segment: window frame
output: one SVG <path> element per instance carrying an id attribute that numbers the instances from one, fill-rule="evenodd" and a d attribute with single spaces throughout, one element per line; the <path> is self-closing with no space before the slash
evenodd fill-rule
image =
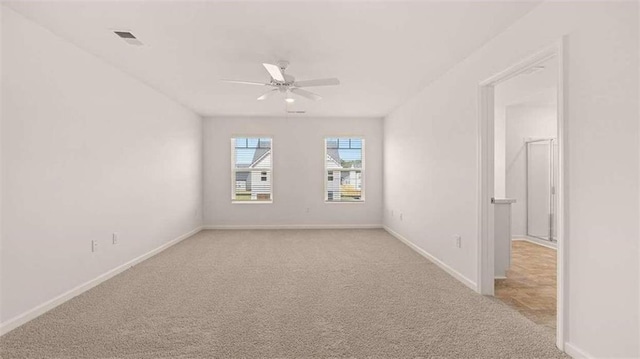
<path id="1" fill-rule="evenodd" d="M 366 141 L 365 136 L 359 135 L 342 135 L 340 136 L 325 136 L 323 143 L 323 169 L 324 193 L 323 195 L 325 204 L 364 204 L 366 199 L 365 194 L 366 183 L 365 176 L 365 165 L 366 155 L 365 151 L 366 145 Z M 345 201 L 341 200 L 339 201 L 329 200 L 328 186 L 327 151 L 327 140 L 335 138 L 338 139 L 359 139 L 361 142 L 361 167 L 359 168 L 361 175 L 360 179 L 361 183 L 361 193 L 360 200 Z"/>
<path id="2" fill-rule="evenodd" d="M 274 200 L 274 179 L 273 175 L 274 159 L 274 140 L 272 135 L 233 135 L 230 139 L 230 146 L 231 186 L 231 204 L 272 204 Z M 236 174 L 237 170 L 236 165 L 236 139 L 240 138 L 251 139 L 269 139 L 271 144 L 270 150 L 271 154 L 270 166 L 267 170 L 263 169 L 260 169 L 260 178 L 262 178 L 262 172 L 267 172 L 267 179 L 270 180 L 270 200 L 236 200 Z"/>

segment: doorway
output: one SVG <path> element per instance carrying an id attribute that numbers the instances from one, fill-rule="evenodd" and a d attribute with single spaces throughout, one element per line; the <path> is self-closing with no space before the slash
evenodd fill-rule
<path id="1" fill-rule="evenodd" d="M 496 296 L 496 278 L 509 280 L 509 277 L 530 275 L 529 264 L 536 271 L 546 266 L 547 281 L 536 279 L 532 281 L 545 284 L 545 288 L 526 288 L 553 294 L 553 318 L 545 318 L 556 330 L 556 345 L 563 351 L 564 335 L 565 291 L 564 271 L 566 240 L 564 233 L 564 153 L 565 119 L 563 101 L 563 70 L 562 41 L 506 69 L 502 72 L 480 83 L 480 127 L 479 220 L 480 224 L 478 282 L 478 290 L 481 294 Z M 523 79 L 528 75 L 545 69 L 555 82 L 555 91 L 552 95 L 553 107 L 537 106 L 535 110 L 529 103 L 511 109 L 515 115 L 502 117 L 497 105 L 500 88 L 518 78 Z M 504 153 L 500 153 L 500 142 L 502 137 L 500 127 L 505 125 L 506 118 L 526 117 L 525 110 L 529 113 L 544 111 L 553 115 L 554 121 L 534 129 L 530 125 L 531 121 L 524 121 L 519 136 L 509 137 L 517 151 L 504 150 L 508 145 L 502 145 Z M 510 93 L 516 96 L 529 96 L 511 88 Z M 500 178 L 500 173 L 510 173 L 515 173 L 513 177 Z M 511 158 L 499 159 L 510 152 Z M 541 112 L 535 114 L 536 118 L 542 118 Z M 504 266 L 504 274 L 500 272 L 500 265 Z M 536 303 L 522 307 L 535 307 Z M 508 262 L 502 257 L 507 253 Z M 538 262 L 530 261 L 534 256 Z M 498 281 L 498 290 L 502 289 Z M 516 179 L 519 185 L 514 186 Z"/>

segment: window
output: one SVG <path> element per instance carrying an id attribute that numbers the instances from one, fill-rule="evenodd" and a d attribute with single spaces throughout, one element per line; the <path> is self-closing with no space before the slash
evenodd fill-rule
<path id="1" fill-rule="evenodd" d="M 360 138 L 325 138 L 325 175 L 327 179 L 325 183 L 325 201 L 330 202 L 364 202 L 364 139 Z"/>
<path id="2" fill-rule="evenodd" d="M 257 138 L 240 137 L 231 139 L 232 155 L 232 202 L 257 202 L 270 203 L 272 200 L 272 138 Z"/>

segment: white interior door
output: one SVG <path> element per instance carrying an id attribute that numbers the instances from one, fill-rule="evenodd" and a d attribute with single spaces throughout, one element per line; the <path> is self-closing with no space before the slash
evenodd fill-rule
<path id="1" fill-rule="evenodd" d="M 527 235 L 549 240 L 550 239 L 552 208 L 552 172 L 551 174 L 552 162 L 551 141 L 539 141 L 527 143 Z"/>

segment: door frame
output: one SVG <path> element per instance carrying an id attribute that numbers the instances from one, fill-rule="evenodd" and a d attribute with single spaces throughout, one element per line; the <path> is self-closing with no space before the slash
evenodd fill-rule
<path id="1" fill-rule="evenodd" d="M 566 47 L 566 36 L 551 45 L 479 83 L 479 196 L 478 200 L 479 214 L 478 263 L 477 291 L 484 295 L 494 295 L 494 209 L 491 200 L 494 194 L 494 86 L 520 74 L 524 71 L 551 58 L 556 57 L 558 62 L 557 110 L 558 170 L 557 197 L 557 320 L 556 345 L 560 350 L 564 350 L 564 340 L 566 336 L 567 292 L 568 284 L 565 272 L 568 261 L 568 232 L 566 219 L 568 214 L 567 189 L 567 126 L 568 117 L 566 111 L 566 56 L 564 52 Z"/>

